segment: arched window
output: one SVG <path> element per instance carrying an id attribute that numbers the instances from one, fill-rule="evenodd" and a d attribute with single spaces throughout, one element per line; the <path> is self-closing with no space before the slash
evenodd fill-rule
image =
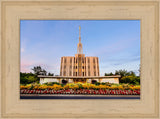
<path id="1" fill-rule="evenodd" d="M 92 84 L 95 84 L 97 81 L 98 80 L 92 80 Z"/>
<path id="2" fill-rule="evenodd" d="M 64 85 L 68 83 L 68 81 L 63 79 L 62 81 L 62 85 L 63 83 Z"/>

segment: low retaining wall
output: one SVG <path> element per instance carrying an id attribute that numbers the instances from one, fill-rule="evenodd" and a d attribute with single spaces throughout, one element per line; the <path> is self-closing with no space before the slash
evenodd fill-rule
<path id="1" fill-rule="evenodd" d="M 119 76 L 115 77 L 117 76 L 112 77 L 111 75 L 110 77 L 108 76 L 104 77 L 98 77 L 92 78 L 94 77 L 88 78 L 90 77 L 85 78 L 83 77 L 84 80 L 86 80 L 86 83 L 92 83 L 93 80 L 97 81 L 95 82 L 106 83 L 107 82 L 112 83 L 119 84 Z M 40 84 L 48 83 L 49 82 L 53 82 L 62 83 L 62 80 L 65 80 L 69 83 L 74 83 L 74 80 L 77 78 L 67 78 L 69 77 L 64 78 L 63 76 L 63 78 L 57 77 L 53 77 L 55 76 L 50 77 L 46 76 L 45 78 L 45 76 L 41 77 L 39 75 L 40 79 Z"/>

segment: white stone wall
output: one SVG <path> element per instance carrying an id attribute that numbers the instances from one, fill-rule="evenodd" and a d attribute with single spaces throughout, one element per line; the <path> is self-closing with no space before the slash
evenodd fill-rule
<path id="1" fill-rule="evenodd" d="M 69 79 L 69 83 L 74 83 L 73 80 L 74 79 Z"/>
<path id="2" fill-rule="evenodd" d="M 88 78 L 87 83 L 91 83 L 91 79 L 89 79 Z"/>
<path id="3" fill-rule="evenodd" d="M 40 78 L 40 84 L 43 84 L 49 82 L 58 82 L 59 84 L 60 79 L 50 78 Z"/>
<path id="4" fill-rule="evenodd" d="M 50 78 L 40 78 L 40 84 L 43 84 L 49 82 L 55 82 L 62 83 L 62 79 Z M 105 78 L 103 79 L 104 78 L 100 79 L 100 83 L 106 83 L 107 82 L 112 83 L 119 84 L 119 78 Z M 87 83 L 91 83 L 92 81 L 93 80 L 97 80 L 95 81 L 99 82 L 99 79 L 89 79 L 88 78 Z M 73 80 L 74 79 L 68 79 L 69 84 L 70 83 L 74 83 Z"/>
<path id="5" fill-rule="evenodd" d="M 119 78 L 104 78 L 106 79 L 101 79 L 101 84 L 102 82 L 105 83 L 107 82 L 112 83 L 119 84 Z"/>

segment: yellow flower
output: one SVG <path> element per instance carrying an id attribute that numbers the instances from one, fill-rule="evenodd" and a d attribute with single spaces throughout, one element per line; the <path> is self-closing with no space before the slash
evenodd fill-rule
<path id="1" fill-rule="evenodd" d="M 117 88 L 121 90 L 122 88 L 123 90 L 123 86 L 121 85 L 120 84 Z"/>
<path id="2" fill-rule="evenodd" d="M 20 86 L 20 89 L 25 89 L 25 86 Z"/>
<path id="3" fill-rule="evenodd" d="M 106 85 L 99 85 L 98 88 L 101 89 L 106 89 Z"/>
<path id="4" fill-rule="evenodd" d="M 54 84 L 52 87 L 54 90 L 58 90 L 62 89 L 61 85 Z"/>
<path id="5" fill-rule="evenodd" d="M 140 90 L 140 86 L 134 86 L 133 89 L 136 90 Z"/>
<path id="6" fill-rule="evenodd" d="M 72 88 L 77 89 L 80 87 L 78 85 L 73 85 L 75 86 Z"/>
<path id="7" fill-rule="evenodd" d="M 68 89 L 69 87 L 70 86 L 66 85 L 62 88 L 64 89 Z"/>

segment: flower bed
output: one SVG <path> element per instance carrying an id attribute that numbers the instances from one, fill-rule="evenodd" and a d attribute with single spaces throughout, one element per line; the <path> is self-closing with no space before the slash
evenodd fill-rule
<path id="1" fill-rule="evenodd" d="M 63 86 L 57 84 L 49 85 L 43 85 L 37 84 L 33 85 L 35 84 L 22 85 L 21 84 L 20 89 L 36 89 L 34 90 L 38 89 L 42 90 L 49 89 L 57 90 L 68 89 L 92 89 L 97 90 L 102 89 L 117 90 L 140 90 L 140 86 L 138 85 L 127 85 L 129 84 L 117 85 L 114 84 L 110 85 L 97 85 L 86 83 L 82 84 L 84 83 L 79 83 L 75 84 L 71 83 L 72 84 L 68 84 Z"/>
<path id="2" fill-rule="evenodd" d="M 21 85 L 20 88 L 20 93 L 23 94 L 75 94 L 98 95 L 140 95 L 140 85 L 136 85 L 120 84 L 108 84 L 108 83 L 101 85 L 103 84 L 98 85 L 87 83 L 79 83 L 73 84 L 75 83 L 71 83 L 69 84 L 64 85 L 58 84 L 49 85 L 43 84 L 44 85 L 38 84 L 33 84 Z"/>
<path id="3" fill-rule="evenodd" d="M 79 94 L 86 95 L 140 95 L 140 91 L 139 89 L 137 90 L 118 90 L 102 89 L 97 89 L 99 90 L 91 89 L 63 89 L 59 90 L 49 89 L 40 90 L 42 89 L 21 89 L 20 92 L 22 94 L 76 94 L 81 95 Z"/>

